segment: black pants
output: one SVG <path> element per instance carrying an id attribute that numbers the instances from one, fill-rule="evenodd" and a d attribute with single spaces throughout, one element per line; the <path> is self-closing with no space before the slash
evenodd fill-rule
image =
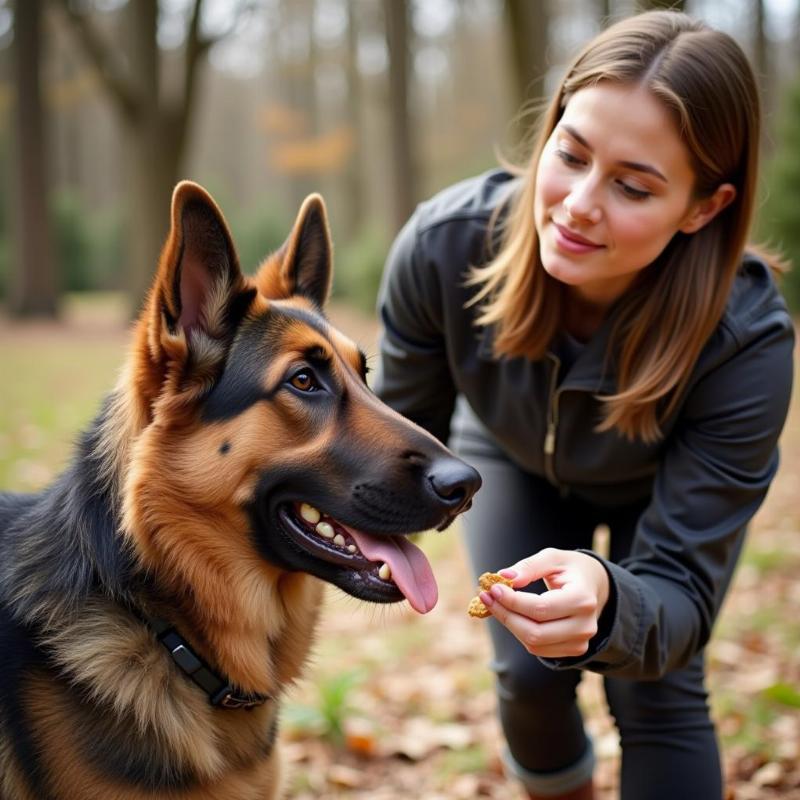
<path id="1" fill-rule="evenodd" d="M 686 668 L 672 672 L 658 681 L 605 678 L 605 690 L 609 706 L 619 731 L 622 749 L 621 800 L 717 800 L 722 797 L 720 758 L 704 685 L 704 656 L 700 652 Z M 610 560 L 617 561 L 628 553 L 638 518 L 645 506 L 603 509 L 570 496 L 564 497 L 546 481 L 517 468 L 493 444 L 464 433 L 455 436 L 452 445 L 458 454 L 478 469 L 485 483 L 462 521 L 475 575 L 503 568 L 550 545 L 562 549 L 590 548 L 596 525 L 605 524 L 610 527 Z M 493 645 L 499 713 L 507 744 L 511 770 L 535 793 L 556 795 L 584 783 L 592 768 L 591 748 L 576 701 L 576 688 L 581 677 L 580 670 L 552 671 L 535 658 L 498 622 L 489 620 Z M 540 592 L 546 589 L 541 581 L 527 590 Z"/>

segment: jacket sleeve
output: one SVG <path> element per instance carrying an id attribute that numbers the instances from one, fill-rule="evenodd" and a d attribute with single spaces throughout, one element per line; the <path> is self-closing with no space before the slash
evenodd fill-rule
<path id="1" fill-rule="evenodd" d="M 553 669 L 580 667 L 610 675 L 640 679 L 657 679 L 670 670 L 682 667 L 706 644 L 742 547 L 746 527 L 764 499 L 778 466 L 777 441 L 785 420 L 791 393 L 793 330 L 785 311 L 772 315 L 772 323 L 733 356 L 705 375 L 689 392 L 678 428 L 670 436 L 655 480 L 652 500 L 640 519 L 629 556 L 617 564 L 602 559 L 611 579 L 611 599 L 601 618 L 598 632 L 585 656 L 566 659 L 540 659 Z"/>
<path id="2" fill-rule="evenodd" d="M 456 393 L 448 362 L 444 333 L 441 287 L 436 265 L 425 253 L 418 230 L 419 210 L 401 230 L 390 251 L 385 268 L 378 300 L 378 310 L 382 324 L 379 365 L 373 388 L 381 399 L 401 414 L 423 427 L 443 442 L 447 442 Z"/>

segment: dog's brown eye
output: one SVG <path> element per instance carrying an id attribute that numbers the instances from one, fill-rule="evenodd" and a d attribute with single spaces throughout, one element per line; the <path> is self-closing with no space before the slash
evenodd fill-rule
<path id="1" fill-rule="evenodd" d="M 298 390 L 305 392 L 315 391 L 318 387 L 316 380 L 312 373 L 305 371 L 300 371 L 293 376 L 290 380 L 291 385 Z"/>

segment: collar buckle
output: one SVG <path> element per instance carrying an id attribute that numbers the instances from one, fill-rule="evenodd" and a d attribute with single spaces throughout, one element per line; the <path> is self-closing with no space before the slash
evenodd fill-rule
<path id="1" fill-rule="evenodd" d="M 226 677 L 220 675 L 207 665 L 170 623 L 162 619 L 143 614 L 136 614 L 148 625 L 158 640 L 168 651 L 177 667 L 194 683 L 205 692 L 211 704 L 216 708 L 228 710 L 251 709 L 264 704 L 270 700 L 271 696 L 254 693 L 238 693 Z"/>
<path id="2" fill-rule="evenodd" d="M 231 710 L 244 709 L 248 710 L 263 704 L 268 699 L 260 695 L 239 695 L 235 694 L 231 686 L 227 685 L 222 688 L 219 692 L 210 697 L 211 704 L 217 707 Z"/>

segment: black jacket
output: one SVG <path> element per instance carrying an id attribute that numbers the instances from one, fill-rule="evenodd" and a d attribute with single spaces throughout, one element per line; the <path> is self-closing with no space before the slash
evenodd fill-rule
<path id="1" fill-rule="evenodd" d="M 384 329 L 375 391 L 393 407 L 446 442 L 452 427 L 479 425 L 518 466 L 603 507 L 646 501 L 629 557 L 616 565 L 603 560 L 611 578 L 611 598 L 604 624 L 585 657 L 544 661 L 553 667 L 583 667 L 611 674 L 650 679 L 682 665 L 706 643 L 738 555 L 746 525 L 762 502 L 778 465 L 777 441 L 786 416 L 791 392 L 793 324 L 766 264 L 747 255 L 736 278 L 724 316 L 701 352 L 679 409 L 662 427 L 664 438 L 654 445 L 630 441 L 615 432 L 596 433 L 602 407 L 596 396 L 615 392 L 615 374 L 602 371 L 610 324 L 608 319 L 566 371 L 552 352 L 538 362 L 522 358 L 496 360 L 491 355 L 492 330 L 474 327 L 474 308 L 464 308 L 474 290 L 464 287 L 465 271 L 488 260 L 487 225 L 493 210 L 514 190 L 515 180 L 505 172 L 496 171 L 456 184 L 420 206 L 397 238 L 389 255 L 378 305 Z"/>

